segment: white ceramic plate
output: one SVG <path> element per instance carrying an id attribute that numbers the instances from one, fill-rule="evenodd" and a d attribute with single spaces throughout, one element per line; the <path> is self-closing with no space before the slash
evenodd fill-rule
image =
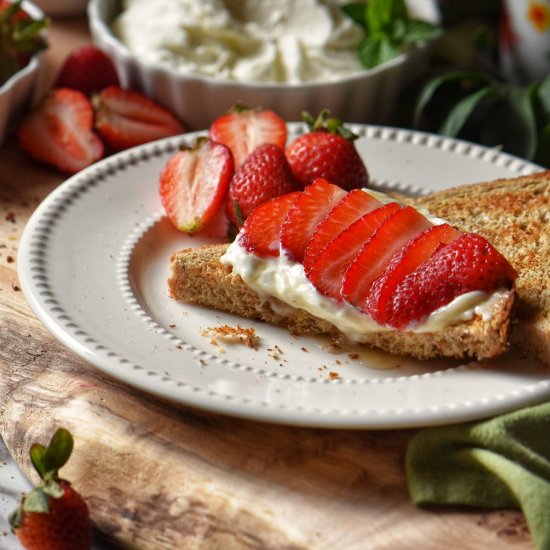
<path id="1" fill-rule="evenodd" d="M 550 382 L 547 372 L 531 361 L 510 357 L 480 364 L 443 360 L 422 362 L 375 352 L 362 352 L 357 356 L 329 351 L 325 339 L 294 338 L 285 330 L 195 306 L 178 304 L 167 296 L 168 256 L 175 250 L 204 242 L 209 236 L 191 238 L 176 231 L 164 217 L 156 188 L 160 169 L 182 142 L 193 143 L 195 134 L 157 142 L 113 156 L 90 167 L 62 184 L 37 208 L 22 237 L 18 261 L 21 286 L 35 313 L 61 342 L 101 370 L 140 389 L 183 404 L 225 414 L 272 422 L 320 427 L 389 428 L 442 424 L 492 415 L 549 398 Z M 377 187 L 419 194 L 458 184 L 535 172 L 541 169 L 518 159 L 468 143 L 415 132 L 370 126 L 350 125 L 361 136 L 357 143 Z M 257 351 L 242 345 L 213 344 L 203 331 L 225 324 L 255 327 L 262 343 Z M 290 124 L 290 137 L 303 130 L 301 125 Z"/>

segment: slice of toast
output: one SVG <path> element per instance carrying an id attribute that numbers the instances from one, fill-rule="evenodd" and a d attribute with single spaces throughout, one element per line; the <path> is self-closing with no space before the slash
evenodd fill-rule
<path id="1" fill-rule="evenodd" d="M 550 365 L 550 170 L 533 175 L 457 187 L 407 202 L 418 208 L 425 208 L 434 214 L 447 220 L 461 230 L 477 232 L 486 238 L 504 255 L 517 271 L 519 275 L 515 283 L 517 295 L 514 307 L 510 338 L 512 345 L 530 356 L 534 356 Z"/>
<path id="2" fill-rule="evenodd" d="M 233 273 L 231 267 L 222 264 L 220 260 L 229 245 L 219 244 L 186 249 L 175 253 L 170 257 L 171 273 L 168 283 L 171 297 L 182 302 L 194 303 L 233 313 L 243 317 L 256 319 L 287 328 L 295 335 L 340 335 L 339 330 L 331 324 L 302 310 L 294 308 L 273 297 L 261 296 L 245 284 L 239 275 Z M 509 291 L 496 303 L 490 320 L 486 321 L 479 317 L 433 332 L 420 333 L 396 331 L 365 332 L 363 342 L 393 354 L 408 355 L 421 359 L 443 356 L 461 358 L 465 357 L 490 358 L 503 353 L 507 348 L 509 328 L 509 315 L 515 293 Z"/>

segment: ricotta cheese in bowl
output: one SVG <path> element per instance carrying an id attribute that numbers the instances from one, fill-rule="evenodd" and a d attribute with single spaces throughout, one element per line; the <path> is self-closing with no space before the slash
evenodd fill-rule
<path id="1" fill-rule="evenodd" d="M 113 32 L 135 55 L 144 60 L 184 72 L 198 73 L 214 78 L 246 82 L 297 83 L 335 80 L 364 71 L 359 62 L 356 51 L 362 37 L 362 30 L 343 14 L 338 4 L 331 0 L 125 0 L 123 10 L 113 23 Z"/>

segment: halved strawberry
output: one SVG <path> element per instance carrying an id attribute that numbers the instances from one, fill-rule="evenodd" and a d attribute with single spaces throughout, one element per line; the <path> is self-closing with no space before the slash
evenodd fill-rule
<path id="1" fill-rule="evenodd" d="M 400 208 L 399 203 L 389 203 L 366 214 L 341 233 L 325 246 L 308 271 L 308 278 L 321 293 L 338 301 L 344 301 L 341 292 L 344 274 L 349 266 L 366 242 L 385 219 Z"/>
<path id="2" fill-rule="evenodd" d="M 399 252 L 405 244 L 417 235 L 432 225 L 430 221 L 415 209 L 409 206 L 405 206 L 394 213 L 381 223 L 372 236 L 364 245 L 357 256 L 345 272 L 342 288 L 342 294 L 346 301 L 357 307 L 362 311 L 366 312 L 366 300 L 373 282 L 385 269 L 395 254 Z"/>
<path id="3" fill-rule="evenodd" d="M 113 150 L 118 151 L 158 139 L 180 134 L 186 130 L 173 114 L 141 93 L 120 88 L 116 86 L 108 86 L 92 98 L 96 117 L 95 128 L 107 145 Z"/>
<path id="4" fill-rule="evenodd" d="M 21 123 L 17 130 L 17 139 L 22 148 L 31 156 L 40 161 L 53 166 L 66 173 L 73 174 L 88 166 L 102 157 L 104 152 L 103 144 L 97 135 L 92 131 L 93 119 L 93 112 L 91 104 L 87 97 L 80 92 L 65 88 L 58 88 L 51 91 L 37 108 L 28 113 Z"/>
<path id="5" fill-rule="evenodd" d="M 160 176 L 159 189 L 162 203 L 169 218 L 178 229 L 187 233 L 194 233 L 200 230 L 211 221 L 223 205 L 226 197 L 228 187 L 234 170 L 233 159 L 229 150 L 225 145 L 206 139 L 199 139 L 193 148 L 184 148 L 169 159 Z"/>
<path id="6" fill-rule="evenodd" d="M 407 275 L 411 273 L 423 263 L 427 261 L 440 246 L 448 244 L 462 234 L 447 223 L 428 228 L 411 240 L 392 260 L 381 276 L 376 279 L 373 283 L 366 301 L 367 311 L 372 318 L 381 324 L 386 323 L 388 316 L 387 307 L 391 300 L 396 288 Z"/>
<path id="7" fill-rule="evenodd" d="M 231 181 L 226 204 L 226 213 L 229 220 L 235 227 L 239 228 L 254 209 L 262 203 L 272 198 L 297 190 L 297 185 L 282 148 L 272 143 L 264 143 L 256 148 L 236 171 Z"/>
<path id="8" fill-rule="evenodd" d="M 404 278 L 402 282 L 397 286 L 389 304 L 387 324 L 398 329 L 406 329 L 411 323 L 420 322 L 437 309 L 449 303 L 458 296 L 471 291 L 483 291 L 490 292 L 500 288 L 510 286 L 517 276 L 516 272 L 504 257 L 485 239 L 479 235 L 470 233 L 462 235 L 450 243 L 438 249 L 430 259 Z"/>
<path id="9" fill-rule="evenodd" d="M 86 45 L 73 50 L 65 60 L 59 73 L 55 85 L 57 87 L 66 87 L 78 90 L 88 95 L 101 90 L 106 87 L 111 85 L 118 86 L 120 83 L 115 67 L 110 57 L 102 50 L 92 45 Z"/>
<path id="10" fill-rule="evenodd" d="M 210 138 L 225 144 L 229 147 L 234 156 L 236 169 L 238 168 L 257 147 L 265 143 L 273 143 L 284 149 L 287 137 L 287 129 L 284 120 L 272 111 L 265 109 L 253 109 L 237 105 L 226 114 L 219 117 L 211 124 L 209 131 Z"/>
<path id="11" fill-rule="evenodd" d="M 316 258 L 323 248 L 340 233 L 364 215 L 373 210 L 382 206 L 381 202 L 377 200 L 371 195 L 359 189 L 354 189 L 348 193 L 337 203 L 323 220 L 319 224 L 315 230 L 306 247 L 304 254 L 303 263 L 306 274 L 313 264 Z"/>
<path id="12" fill-rule="evenodd" d="M 289 210 L 300 196 L 302 192 L 292 192 L 270 200 L 257 207 L 247 219 L 238 237 L 240 245 L 249 252 L 262 257 L 279 257 L 281 229 L 282 222 Z"/>
<path id="13" fill-rule="evenodd" d="M 345 196 L 346 192 L 338 186 L 334 185 L 323 179 L 319 178 L 313 183 L 305 188 L 299 199 L 289 212 L 283 223 L 281 235 L 281 245 L 289 259 L 299 262 L 303 260 L 305 248 L 318 225 L 335 205 Z"/>

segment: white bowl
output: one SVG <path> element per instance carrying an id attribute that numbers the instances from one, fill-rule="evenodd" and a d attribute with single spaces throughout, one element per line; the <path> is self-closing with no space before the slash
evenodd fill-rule
<path id="1" fill-rule="evenodd" d="M 119 2 L 115 0 L 90 0 L 88 6 L 88 17 L 93 41 L 113 59 L 123 86 L 142 91 L 181 118 L 193 130 L 207 128 L 214 118 L 224 113 L 236 103 L 273 109 L 287 121 L 298 120 L 303 109 L 315 114 L 324 108 L 329 108 L 335 116 L 351 122 L 389 123 L 398 94 L 426 65 L 430 48 L 426 45 L 422 45 L 374 69 L 334 82 L 285 84 L 246 83 L 216 79 L 211 77 L 194 74 L 186 74 L 146 62 L 138 58 L 115 36 L 110 27 L 112 22 L 119 13 Z"/>
<path id="2" fill-rule="evenodd" d="M 14 130 L 21 117 L 31 106 L 37 104 L 44 94 L 43 51 L 33 56 L 27 65 L 5 82 L 0 88 L 0 145 Z M 43 18 L 44 14 L 38 7 L 26 0 L 21 6 L 32 18 Z"/>

